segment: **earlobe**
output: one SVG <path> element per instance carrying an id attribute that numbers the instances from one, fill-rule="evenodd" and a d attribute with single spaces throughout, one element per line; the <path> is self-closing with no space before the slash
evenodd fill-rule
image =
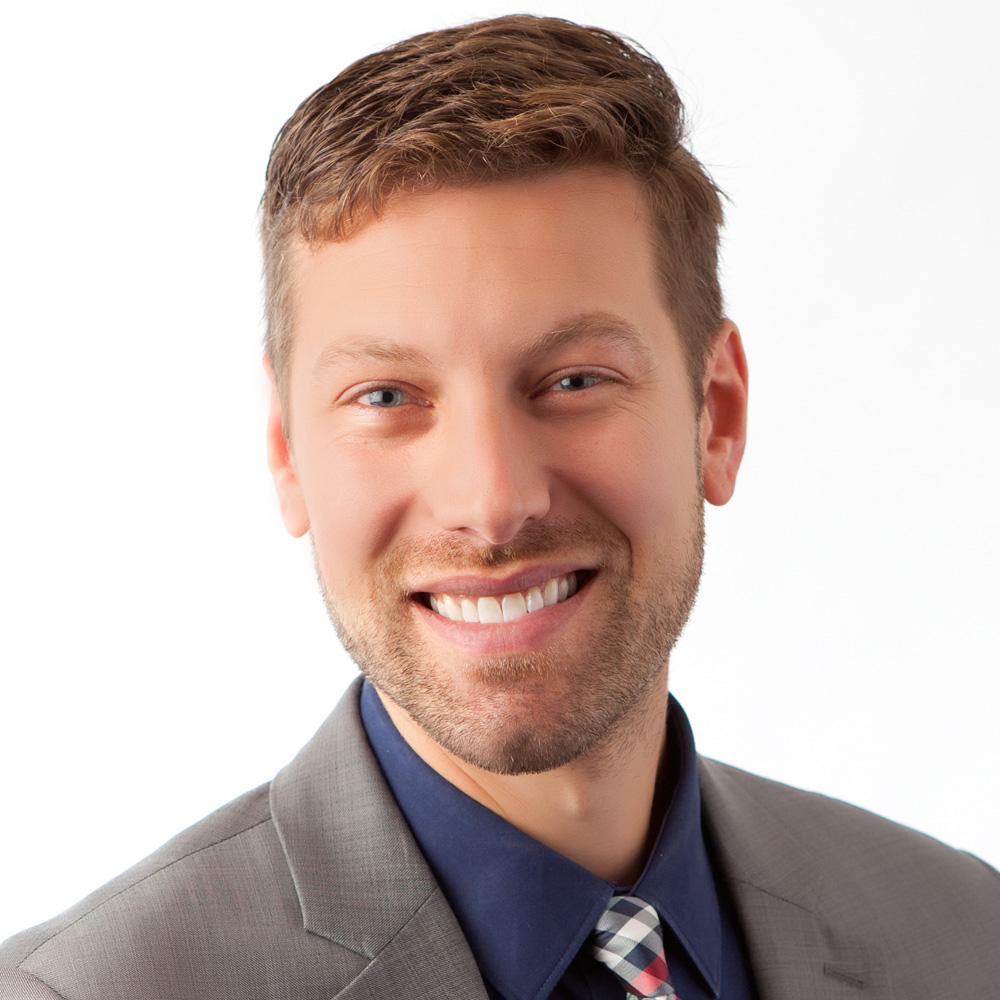
<path id="1" fill-rule="evenodd" d="M 725 504 L 733 494 L 738 470 L 744 453 L 746 434 L 748 383 L 747 365 L 739 333 L 735 325 L 727 318 L 714 337 L 704 376 L 704 402 L 699 429 L 705 499 L 715 505 Z"/>
<path id="2" fill-rule="evenodd" d="M 282 403 L 269 357 L 264 356 L 264 366 L 271 384 L 271 401 L 266 430 L 268 464 L 277 492 L 282 519 L 288 532 L 294 537 L 302 537 L 309 529 L 309 520 L 290 444 L 285 432 L 285 418 Z"/>

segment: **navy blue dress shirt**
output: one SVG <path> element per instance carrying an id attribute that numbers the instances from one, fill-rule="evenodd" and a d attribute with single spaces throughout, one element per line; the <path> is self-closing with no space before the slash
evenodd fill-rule
<path id="1" fill-rule="evenodd" d="M 360 712 L 370 743 L 404 816 L 461 926 L 492 998 L 501 1000 L 622 1000 L 625 992 L 621 982 L 590 954 L 589 936 L 613 893 L 628 891 L 656 907 L 663 925 L 666 957 L 674 989 L 681 1000 L 756 1000 L 740 927 L 721 886 L 716 882 L 702 832 L 696 755 L 690 726 L 679 704 L 671 697 L 668 715 L 667 773 L 660 776 L 661 792 L 670 800 L 646 867 L 633 887 L 615 886 L 530 837 L 452 785 L 426 764 L 398 733 L 371 684 L 364 683 Z"/>

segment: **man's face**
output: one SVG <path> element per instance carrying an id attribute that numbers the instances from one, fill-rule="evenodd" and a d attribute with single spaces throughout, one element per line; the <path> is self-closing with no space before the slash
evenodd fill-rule
<path id="1" fill-rule="evenodd" d="M 538 771 L 561 765 L 605 740 L 658 681 L 694 600 L 702 561 L 702 459 L 711 463 L 712 491 L 718 492 L 712 436 L 712 360 L 707 410 L 698 420 L 677 332 L 661 301 L 651 253 L 646 210 L 635 183 L 622 174 L 585 170 L 535 180 L 399 196 L 385 216 L 346 242 L 299 250 L 293 289 L 294 348 L 284 416 L 276 400 L 269 428 L 270 457 L 287 526 L 296 536 L 310 529 L 322 588 L 339 635 L 364 672 L 447 752 L 501 774 Z M 291 425 L 287 448 L 281 433 L 283 416 Z"/>

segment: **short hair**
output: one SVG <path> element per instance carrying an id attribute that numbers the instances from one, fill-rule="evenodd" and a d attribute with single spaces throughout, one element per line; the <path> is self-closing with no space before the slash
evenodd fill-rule
<path id="1" fill-rule="evenodd" d="M 722 320 L 722 300 L 717 272 L 719 231 L 722 222 L 721 191 L 687 148 L 683 106 L 672 81 L 658 62 L 638 46 L 609 31 L 555 18 L 511 15 L 418 35 L 358 60 L 305 100 L 281 129 L 272 147 L 262 205 L 261 232 L 264 259 L 266 327 L 265 344 L 280 390 L 284 391 L 293 342 L 289 300 L 293 253 L 296 245 L 315 246 L 348 239 L 362 226 L 380 217 L 395 194 L 532 177 L 587 166 L 625 170 L 637 180 L 647 200 L 653 225 L 652 246 L 665 306 L 679 330 L 696 401 L 700 405 L 702 376 L 711 341 Z"/>

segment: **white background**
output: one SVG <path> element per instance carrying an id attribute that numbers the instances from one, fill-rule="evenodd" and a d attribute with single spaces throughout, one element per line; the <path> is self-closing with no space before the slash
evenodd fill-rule
<path id="1" fill-rule="evenodd" d="M 0 828 L 0 937 L 57 912 L 219 804 L 273 775 L 314 731 L 354 672 L 325 621 L 305 540 L 293 543 L 281 529 L 263 456 L 264 389 L 255 217 L 270 140 L 299 101 L 356 57 L 417 31 L 507 12 L 500 4 L 316 3 L 58 3 L 21 4 L 6 16 L 3 73 L 3 489 L 0 495 L 3 812 Z M 998 261 L 998 76 L 993 6 L 978 2 L 853 2 L 553 0 L 544 11 L 635 36 L 672 70 L 690 109 L 695 150 L 731 197 L 723 269 L 729 311 L 743 329 L 752 371 L 751 439 L 734 503 L 710 514 L 707 572 L 696 612 L 672 663 L 673 688 L 689 711 L 701 750 L 768 776 L 849 799 L 1000 864 L 997 595 L 998 341 L 993 300 Z"/>

